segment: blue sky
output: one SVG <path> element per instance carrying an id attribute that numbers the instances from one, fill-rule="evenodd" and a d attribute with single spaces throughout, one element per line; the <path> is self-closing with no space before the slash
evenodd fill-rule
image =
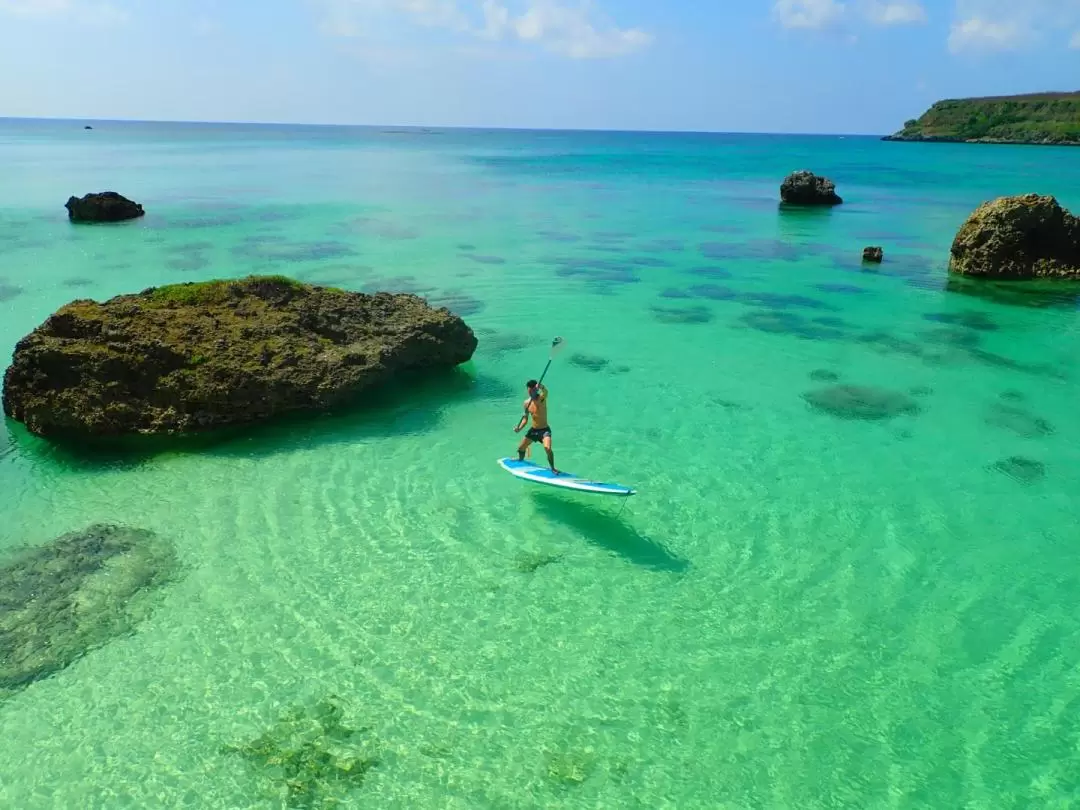
<path id="1" fill-rule="evenodd" d="M 0 0 L 0 116 L 566 128 L 673 129 L 726 131 L 890 133 L 938 98 L 1080 88 L 1080 0 L 391 0 Z"/>

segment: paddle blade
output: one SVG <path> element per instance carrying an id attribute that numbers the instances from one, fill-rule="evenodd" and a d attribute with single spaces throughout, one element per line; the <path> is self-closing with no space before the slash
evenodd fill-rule
<path id="1" fill-rule="evenodd" d="M 554 357 L 564 349 L 566 344 L 565 340 L 561 337 L 555 337 L 552 343 L 550 357 Z"/>

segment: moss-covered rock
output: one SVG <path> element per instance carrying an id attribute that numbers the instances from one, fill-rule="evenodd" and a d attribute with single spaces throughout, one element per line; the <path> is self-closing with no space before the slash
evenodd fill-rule
<path id="1" fill-rule="evenodd" d="M 403 374 L 451 368 L 470 359 L 478 342 L 471 329 L 458 317 L 411 294 L 367 294 L 306 285 L 285 277 L 250 277 L 242 280 L 170 285 L 105 301 L 79 300 L 65 305 L 19 343 L 4 378 L 3 411 L 41 436 L 116 436 L 135 433 L 158 434 L 189 433 L 260 421 L 289 412 L 322 409 L 344 403 Z"/>
<path id="2" fill-rule="evenodd" d="M 180 570 L 173 546 L 146 530 L 109 525 L 96 525 L 60 537 L 44 546 L 22 550 L 0 565 L 0 699 L 61 670 L 91 650 L 130 630 L 147 614 L 150 603 L 137 597 L 172 580 Z"/>
<path id="3" fill-rule="evenodd" d="M 970 216 L 957 233 L 951 248 L 950 272 L 961 275 L 1000 279 L 1080 279 L 1080 220 L 1061 207 L 1053 196 L 1028 195 L 1003 197 L 984 203 Z"/>
<path id="4" fill-rule="evenodd" d="M 80 198 L 71 196 L 65 205 L 71 221 L 80 223 L 117 222 L 138 218 L 144 215 L 143 206 L 113 191 L 87 194 Z"/>
<path id="5" fill-rule="evenodd" d="M 834 183 L 829 179 L 804 170 L 792 173 L 782 182 L 780 190 L 782 202 L 787 205 L 806 206 L 832 206 L 842 204 L 843 200 L 836 192 Z"/>

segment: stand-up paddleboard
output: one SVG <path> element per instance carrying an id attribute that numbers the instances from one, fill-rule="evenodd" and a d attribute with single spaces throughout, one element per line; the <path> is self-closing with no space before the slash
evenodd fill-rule
<path id="1" fill-rule="evenodd" d="M 544 467 L 528 461 L 522 461 L 515 458 L 501 458 L 498 462 L 502 468 L 521 479 L 533 482 L 572 490 L 597 494 L 626 497 L 637 493 L 634 489 L 615 483 L 600 482 L 582 478 L 570 473 L 561 471 L 558 475 L 554 474 L 549 467 Z"/>

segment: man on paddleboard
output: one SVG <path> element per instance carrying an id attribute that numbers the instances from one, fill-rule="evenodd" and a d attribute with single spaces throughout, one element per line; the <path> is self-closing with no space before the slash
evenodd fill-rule
<path id="1" fill-rule="evenodd" d="M 547 396 L 548 392 L 545 386 L 535 380 L 529 380 L 526 384 L 528 396 L 524 403 L 525 412 L 515 429 L 515 433 L 520 432 L 526 425 L 531 414 L 532 426 L 528 431 L 519 446 L 518 451 L 519 460 L 524 460 L 527 449 L 534 442 L 541 442 L 546 452 L 549 464 L 553 472 L 558 475 L 558 471 L 555 466 L 552 444 L 552 435 L 547 416 Z"/>

